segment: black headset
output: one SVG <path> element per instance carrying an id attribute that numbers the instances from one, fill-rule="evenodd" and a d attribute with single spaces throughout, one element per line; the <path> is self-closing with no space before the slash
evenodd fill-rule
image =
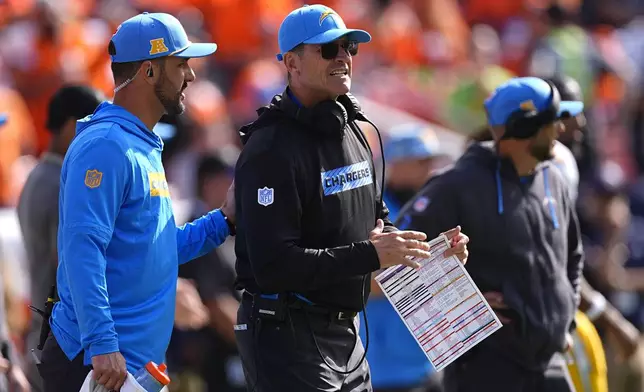
<path id="1" fill-rule="evenodd" d="M 316 133 L 328 136 L 334 136 L 343 137 L 346 125 L 357 118 L 360 110 L 358 103 L 353 96 L 348 94 L 339 96 L 337 100 L 326 100 L 321 102 L 310 108 L 299 107 L 295 114 L 295 119 L 311 127 Z"/>
<path id="2" fill-rule="evenodd" d="M 543 126 L 555 122 L 558 117 L 559 108 L 561 100 L 559 92 L 555 86 L 550 81 L 546 81 L 550 87 L 550 104 L 545 110 L 539 111 L 535 109 L 520 109 L 512 113 L 508 118 L 505 124 L 506 131 L 501 139 L 528 139 L 536 135 Z"/>

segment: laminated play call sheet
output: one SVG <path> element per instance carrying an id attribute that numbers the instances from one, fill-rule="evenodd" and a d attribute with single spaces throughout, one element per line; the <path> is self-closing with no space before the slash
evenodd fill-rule
<path id="1" fill-rule="evenodd" d="M 444 257 L 444 252 L 450 247 L 446 236 L 442 235 L 429 242 L 431 257 L 418 261 L 422 268 L 418 270 L 405 266 L 394 266 L 387 269 L 377 276 L 376 280 L 384 293 L 422 349 L 435 369 L 439 371 L 503 326 L 461 263 L 456 256 Z"/>

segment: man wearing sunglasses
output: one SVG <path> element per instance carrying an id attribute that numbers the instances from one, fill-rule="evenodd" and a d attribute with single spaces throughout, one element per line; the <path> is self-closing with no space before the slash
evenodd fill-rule
<path id="1" fill-rule="evenodd" d="M 372 391 L 370 376 L 362 344 L 358 336 L 357 313 L 362 310 L 368 296 L 370 273 L 394 265 L 417 265 L 406 256 L 426 257 L 429 250 L 423 233 L 397 231 L 388 218 L 388 211 L 382 200 L 371 152 L 365 136 L 355 121 L 366 121 L 356 100 L 348 93 L 351 86 L 352 57 L 358 53 L 358 44 L 371 41 L 366 31 L 347 29 L 339 15 L 326 6 L 313 5 L 300 8 L 290 13 L 280 25 L 278 60 L 283 62 L 288 74 L 289 85 L 283 93 L 275 96 L 269 105 L 258 110 L 259 119 L 241 129 L 244 148 L 236 166 L 235 191 L 237 225 L 236 254 L 237 287 L 244 290 L 235 328 L 236 337 L 249 391 Z M 450 251 L 465 261 L 467 237 L 457 228 L 447 233 L 454 245 Z"/>

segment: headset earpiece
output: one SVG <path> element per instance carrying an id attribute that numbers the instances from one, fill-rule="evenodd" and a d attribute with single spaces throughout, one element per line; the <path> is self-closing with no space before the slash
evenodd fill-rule
<path id="1" fill-rule="evenodd" d="M 147 76 L 149 77 L 153 77 L 153 72 L 152 65 L 150 65 L 147 70 Z"/>
<path id="2" fill-rule="evenodd" d="M 517 110 L 511 114 L 506 123 L 506 131 L 503 138 L 508 138 L 525 139 L 529 138 L 537 133 L 540 127 L 540 126 L 534 119 L 539 113 L 535 111 Z"/>

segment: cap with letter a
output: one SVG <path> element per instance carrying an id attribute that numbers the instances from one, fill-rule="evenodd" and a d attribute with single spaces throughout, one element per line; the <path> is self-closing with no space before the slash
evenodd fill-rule
<path id="1" fill-rule="evenodd" d="M 163 13 L 150 13 L 144 12 L 125 21 L 118 27 L 110 42 L 110 55 L 113 63 L 123 63 L 147 60 L 167 56 L 172 56 L 186 58 L 194 58 L 203 57 L 213 54 L 217 48 L 216 43 L 194 43 L 190 41 L 185 30 L 177 18 L 169 14 Z"/>

